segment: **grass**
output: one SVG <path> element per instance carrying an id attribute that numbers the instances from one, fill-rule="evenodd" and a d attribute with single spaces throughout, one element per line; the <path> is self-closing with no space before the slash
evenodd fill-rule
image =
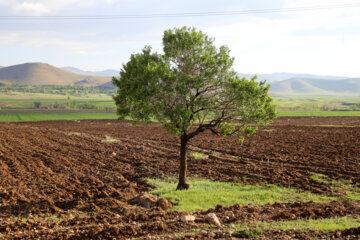
<path id="1" fill-rule="evenodd" d="M 346 216 L 344 217 L 331 218 L 317 219 L 301 219 L 289 221 L 264 222 L 257 222 L 253 225 L 249 225 L 239 224 L 235 226 L 235 231 L 249 231 L 247 232 L 262 230 L 270 229 L 275 230 L 279 229 L 284 230 L 294 230 L 305 231 L 314 230 L 326 232 L 329 231 L 333 231 L 342 230 L 350 228 L 355 228 L 360 226 L 360 218 L 355 218 Z"/>
<path id="2" fill-rule="evenodd" d="M 0 111 L 0 122 L 19 122 L 32 121 L 55 120 L 74 120 L 95 119 L 116 119 L 117 117 L 115 113 L 1 113 Z"/>
<path id="3" fill-rule="evenodd" d="M 313 173 L 310 177 L 312 180 L 321 184 L 329 185 L 334 193 L 336 193 L 340 195 L 345 195 L 345 198 L 351 200 L 360 201 L 360 188 L 355 185 L 353 185 L 350 181 L 344 180 L 338 180 L 332 179 L 328 176 L 323 174 L 317 173 Z"/>
<path id="4" fill-rule="evenodd" d="M 37 93 L 27 93 L 13 92 L 11 93 L 0 93 L 0 108 L 7 109 L 5 108 L 18 109 L 25 109 L 34 108 L 34 102 L 40 102 L 42 106 L 49 106 L 56 103 L 63 105 L 74 101 L 78 104 L 89 102 L 89 101 L 95 104 L 99 109 L 103 109 L 106 107 L 116 107 L 112 97 L 107 94 L 89 94 L 82 96 L 71 96 L 71 98 L 66 95 Z"/>
<path id="5" fill-rule="evenodd" d="M 189 154 L 189 156 L 197 160 L 199 160 L 207 158 L 207 155 L 203 153 L 199 152 L 193 152 Z"/>
<path id="6" fill-rule="evenodd" d="M 360 126 L 350 125 L 328 125 L 324 124 L 326 125 L 305 125 L 305 126 L 320 127 L 331 127 L 329 128 L 334 127 L 341 127 L 345 128 L 346 126 L 346 128 L 351 127 L 360 127 Z"/>
<path id="7" fill-rule="evenodd" d="M 279 109 L 286 111 L 297 111 L 301 110 L 308 111 L 317 111 L 321 110 L 325 111 L 338 110 L 353 110 L 352 108 L 354 104 L 359 103 L 360 100 L 359 97 L 354 96 L 350 97 L 342 96 L 284 96 L 282 97 L 273 97 L 275 103 Z"/>
<path id="8" fill-rule="evenodd" d="M 115 143 L 120 141 L 117 139 L 105 139 L 101 141 L 104 143 Z"/>
<path id="9" fill-rule="evenodd" d="M 267 185 L 263 186 L 255 185 L 246 185 L 241 183 L 223 182 L 217 182 L 205 179 L 189 179 L 190 189 L 182 191 L 175 191 L 177 183 L 175 179 L 148 179 L 148 183 L 158 188 L 152 191 L 152 193 L 168 199 L 176 204 L 173 209 L 179 211 L 188 211 L 203 210 L 213 208 L 218 204 L 226 205 L 241 204 L 250 204 L 259 205 L 272 204 L 276 202 L 293 202 L 297 201 L 304 202 L 312 201 L 317 202 L 326 202 L 339 199 L 340 198 L 317 195 L 307 192 L 300 192 L 298 189 L 282 187 L 274 185 Z"/>
<path id="10" fill-rule="evenodd" d="M 360 116 L 360 111 L 279 111 L 278 114 L 278 116 L 287 116 L 291 117 L 292 116 Z"/>
<path id="11" fill-rule="evenodd" d="M 36 222 L 37 222 L 41 220 L 48 221 L 58 221 L 56 222 L 63 220 L 59 215 L 51 215 L 49 216 L 44 216 L 40 217 L 36 216 L 32 219 Z M 30 219 L 28 218 L 17 217 L 15 218 L 17 221 L 21 221 L 25 223 Z M 69 221 L 70 220 L 74 218 L 76 216 L 70 215 L 68 217 Z"/>
<path id="12" fill-rule="evenodd" d="M 59 215 L 52 215 L 44 216 L 38 217 L 40 216 L 34 216 L 33 219 L 36 222 L 43 220 L 41 221 L 61 221 L 65 219 L 70 220 L 74 219 L 77 215 L 79 218 L 83 218 L 87 216 L 83 213 L 77 212 L 76 213 L 65 216 L 65 218 L 64 218 Z M 15 220 L 19 221 L 19 220 L 23 222 L 27 222 L 29 219 L 30 218 L 20 217 L 16 217 Z"/>
<path id="13" fill-rule="evenodd" d="M 79 136 L 83 135 L 79 132 L 75 132 L 71 131 L 65 134 L 69 136 L 76 135 L 74 136 Z"/>
<path id="14" fill-rule="evenodd" d="M 268 132 L 272 132 L 277 130 L 275 129 L 264 129 L 261 131 Z"/>

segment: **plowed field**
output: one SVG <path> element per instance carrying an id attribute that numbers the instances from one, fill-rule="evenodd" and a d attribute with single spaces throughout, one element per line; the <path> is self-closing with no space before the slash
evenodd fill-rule
<path id="1" fill-rule="evenodd" d="M 198 228 L 206 224 L 198 220 L 194 225 L 186 225 L 179 220 L 182 213 L 174 212 L 166 212 L 156 208 L 149 210 L 129 203 L 129 201 L 140 193 L 153 189 L 143 179 L 148 178 L 176 177 L 178 168 L 179 140 L 165 131 L 160 125 L 155 123 L 148 126 L 139 125 L 135 127 L 128 121 L 106 120 L 84 120 L 80 121 L 51 121 L 24 123 L 0 123 L 0 235 L 7 239 L 123 239 L 135 237 L 175 238 L 174 233 Z M 261 129 L 240 145 L 235 137 L 218 137 L 206 132 L 191 140 L 189 150 L 205 153 L 209 157 L 201 160 L 189 158 L 189 174 L 207 178 L 214 180 L 250 183 L 272 183 L 283 186 L 288 186 L 325 195 L 335 194 L 328 184 L 321 183 L 309 177 L 314 173 L 324 174 L 334 179 L 341 179 L 360 186 L 360 117 L 342 117 L 294 118 L 280 118 L 270 126 Z M 220 206 L 214 210 L 224 224 L 264 220 L 291 220 L 303 218 L 327 218 L 339 216 L 360 216 L 359 202 L 353 201 L 327 203 L 295 203 L 258 206 L 243 206 L 237 205 L 226 207 Z M 265 231 L 263 238 L 285 238 L 293 235 L 298 239 L 350 236 L 359 236 L 359 228 L 347 231 L 330 233 L 285 231 Z M 222 217 L 222 213 L 230 210 L 235 214 L 231 219 Z M 200 219 L 207 211 L 199 211 L 192 213 Z M 195 234 L 194 238 L 205 238 L 200 234 Z"/>

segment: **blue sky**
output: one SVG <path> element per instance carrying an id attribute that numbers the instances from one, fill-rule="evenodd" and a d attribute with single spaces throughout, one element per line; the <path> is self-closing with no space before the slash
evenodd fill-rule
<path id="1" fill-rule="evenodd" d="M 235 60 L 234 70 L 244 73 L 262 73 L 287 72 L 360 77 L 359 57 L 360 53 L 360 5 L 357 7 L 321 10 L 223 16 L 176 18 L 75 20 L 0 20 L 0 66 L 7 66 L 27 62 L 45 62 L 59 67 L 72 66 L 87 70 L 120 69 L 121 65 L 128 60 L 131 53 L 139 52 L 146 45 L 151 45 L 155 51 L 162 52 L 161 41 L 164 30 L 175 27 L 192 26 L 202 30 L 216 39 L 215 45 L 228 45 Z M 0 16 L 110 15 L 168 13 L 235 11 L 259 9 L 303 7 L 335 4 L 360 3 L 360 0 L 225 0 L 220 1 L 204 0 L 193 1 L 187 0 L 162 1 L 158 0 L 13 0 L 0 0 Z"/>

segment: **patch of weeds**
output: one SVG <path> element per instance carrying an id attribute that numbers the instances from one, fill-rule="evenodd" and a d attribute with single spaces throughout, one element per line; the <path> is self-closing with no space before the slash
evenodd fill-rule
<path id="1" fill-rule="evenodd" d="M 353 127 L 351 128 L 355 127 L 359 127 L 360 126 L 348 125 L 307 125 L 305 126 L 320 127 Z"/>
<path id="2" fill-rule="evenodd" d="M 344 198 L 351 200 L 360 200 L 360 188 L 355 185 L 350 182 L 352 181 L 344 180 L 338 180 L 332 179 L 328 176 L 323 174 L 317 173 L 313 173 L 310 177 L 310 179 L 318 183 L 322 184 L 329 185 L 334 193 L 341 195 L 345 195 L 346 197 Z"/>
<path id="3" fill-rule="evenodd" d="M 200 152 L 193 152 L 189 154 L 189 156 L 197 160 L 205 159 L 209 157 L 205 154 Z"/>
<path id="4" fill-rule="evenodd" d="M 66 133 L 66 135 L 71 136 L 73 135 L 77 136 L 81 136 L 81 133 L 79 132 L 71 132 L 73 131 Z"/>
<path id="5" fill-rule="evenodd" d="M 266 185 L 246 185 L 242 183 L 224 182 L 217 182 L 206 179 L 189 179 L 190 189 L 188 190 L 176 191 L 177 179 L 173 178 L 168 179 L 147 179 L 148 183 L 156 187 L 151 193 L 164 197 L 177 204 L 171 210 L 184 211 L 189 211 L 204 210 L 215 207 L 218 204 L 226 206 L 232 205 L 237 203 L 245 205 L 250 204 L 258 205 L 273 204 L 276 202 L 307 202 L 311 201 L 318 202 L 328 202 L 334 200 L 339 200 L 339 198 L 319 195 L 308 192 L 299 191 L 299 189 L 282 187 L 270 184 Z"/>
<path id="6" fill-rule="evenodd" d="M 220 152 L 216 151 L 211 151 L 210 155 L 211 155 L 215 157 L 221 157 L 222 154 Z"/>
<path id="7" fill-rule="evenodd" d="M 318 183 L 329 184 L 332 182 L 330 181 L 331 179 L 327 176 L 323 174 L 317 173 L 312 173 L 311 177 L 310 175 L 310 179 L 311 179 Z"/>
<path id="8" fill-rule="evenodd" d="M 252 225 L 247 225 L 239 224 L 234 227 L 238 231 L 260 231 L 268 229 L 277 230 L 290 230 L 307 231 L 311 230 L 327 232 L 328 231 L 335 231 L 359 227 L 360 225 L 360 219 L 346 216 L 344 217 L 331 218 L 319 219 L 301 219 L 289 221 L 264 222 L 256 222 Z"/>
<path id="9" fill-rule="evenodd" d="M 36 221 L 40 221 L 42 218 L 42 220 L 51 221 L 59 221 L 63 220 L 58 216 L 60 215 L 54 215 L 52 216 L 38 217 L 34 217 L 35 222 Z"/>
<path id="10" fill-rule="evenodd" d="M 303 130 L 299 130 L 291 129 L 288 131 L 293 132 L 305 132 Z"/>
<path id="11" fill-rule="evenodd" d="M 62 219 L 59 215 L 53 215 L 49 216 L 44 216 L 38 217 L 40 216 L 34 216 L 32 219 L 36 222 L 41 221 L 39 220 L 50 221 L 54 221 L 58 222 L 64 220 L 64 219 L 63 217 Z M 30 219 L 28 218 L 16 217 L 18 218 L 14 218 L 18 221 L 19 220 L 25 223 Z M 71 220 L 75 218 L 77 216 L 75 215 L 68 215 L 65 219 L 68 219 L 66 220 Z M 83 218 L 86 216 L 84 215 L 78 215 L 78 217 Z"/>
<path id="12" fill-rule="evenodd" d="M 256 227 L 255 229 L 246 228 L 246 229 L 236 232 L 232 234 L 233 237 L 242 238 L 246 238 L 255 239 L 253 238 L 257 239 L 262 237 L 262 230 L 260 228 Z"/>
<path id="13" fill-rule="evenodd" d="M 264 129 L 261 131 L 268 132 L 273 132 L 277 130 L 275 129 Z"/>
<path id="14" fill-rule="evenodd" d="M 105 140 L 100 140 L 104 143 L 115 143 L 120 141 L 117 139 L 103 139 Z"/>

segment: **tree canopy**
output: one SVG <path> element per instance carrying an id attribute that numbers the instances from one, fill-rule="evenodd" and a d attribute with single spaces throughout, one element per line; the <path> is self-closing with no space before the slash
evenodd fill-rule
<path id="1" fill-rule="evenodd" d="M 117 107 L 117 112 L 120 119 L 130 116 L 135 122 L 141 122 L 149 123 L 153 120 L 161 122 L 168 131 L 179 136 L 181 140 L 180 153 L 180 169 L 178 189 L 187 189 L 186 178 L 186 147 L 189 140 L 205 130 L 209 130 L 215 134 L 224 136 L 231 135 L 237 135 L 242 143 L 244 137 L 256 132 L 258 124 L 265 125 L 275 118 L 276 112 L 272 100 L 268 95 L 269 86 L 264 82 L 258 82 L 255 77 L 250 79 L 240 78 L 238 73 L 233 70 L 234 58 L 230 57 L 230 50 L 225 45 L 218 48 L 214 45 L 214 39 L 204 33 L 193 28 L 184 27 L 165 30 L 163 38 L 163 54 L 152 52 L 150 46 L 145 46 L 141 53 L 132 54 L 129 62 L 123 65 L 119 78 L 113 78 L 114 85 L 118 87 L 117 93 L 114 97 Z"/>

